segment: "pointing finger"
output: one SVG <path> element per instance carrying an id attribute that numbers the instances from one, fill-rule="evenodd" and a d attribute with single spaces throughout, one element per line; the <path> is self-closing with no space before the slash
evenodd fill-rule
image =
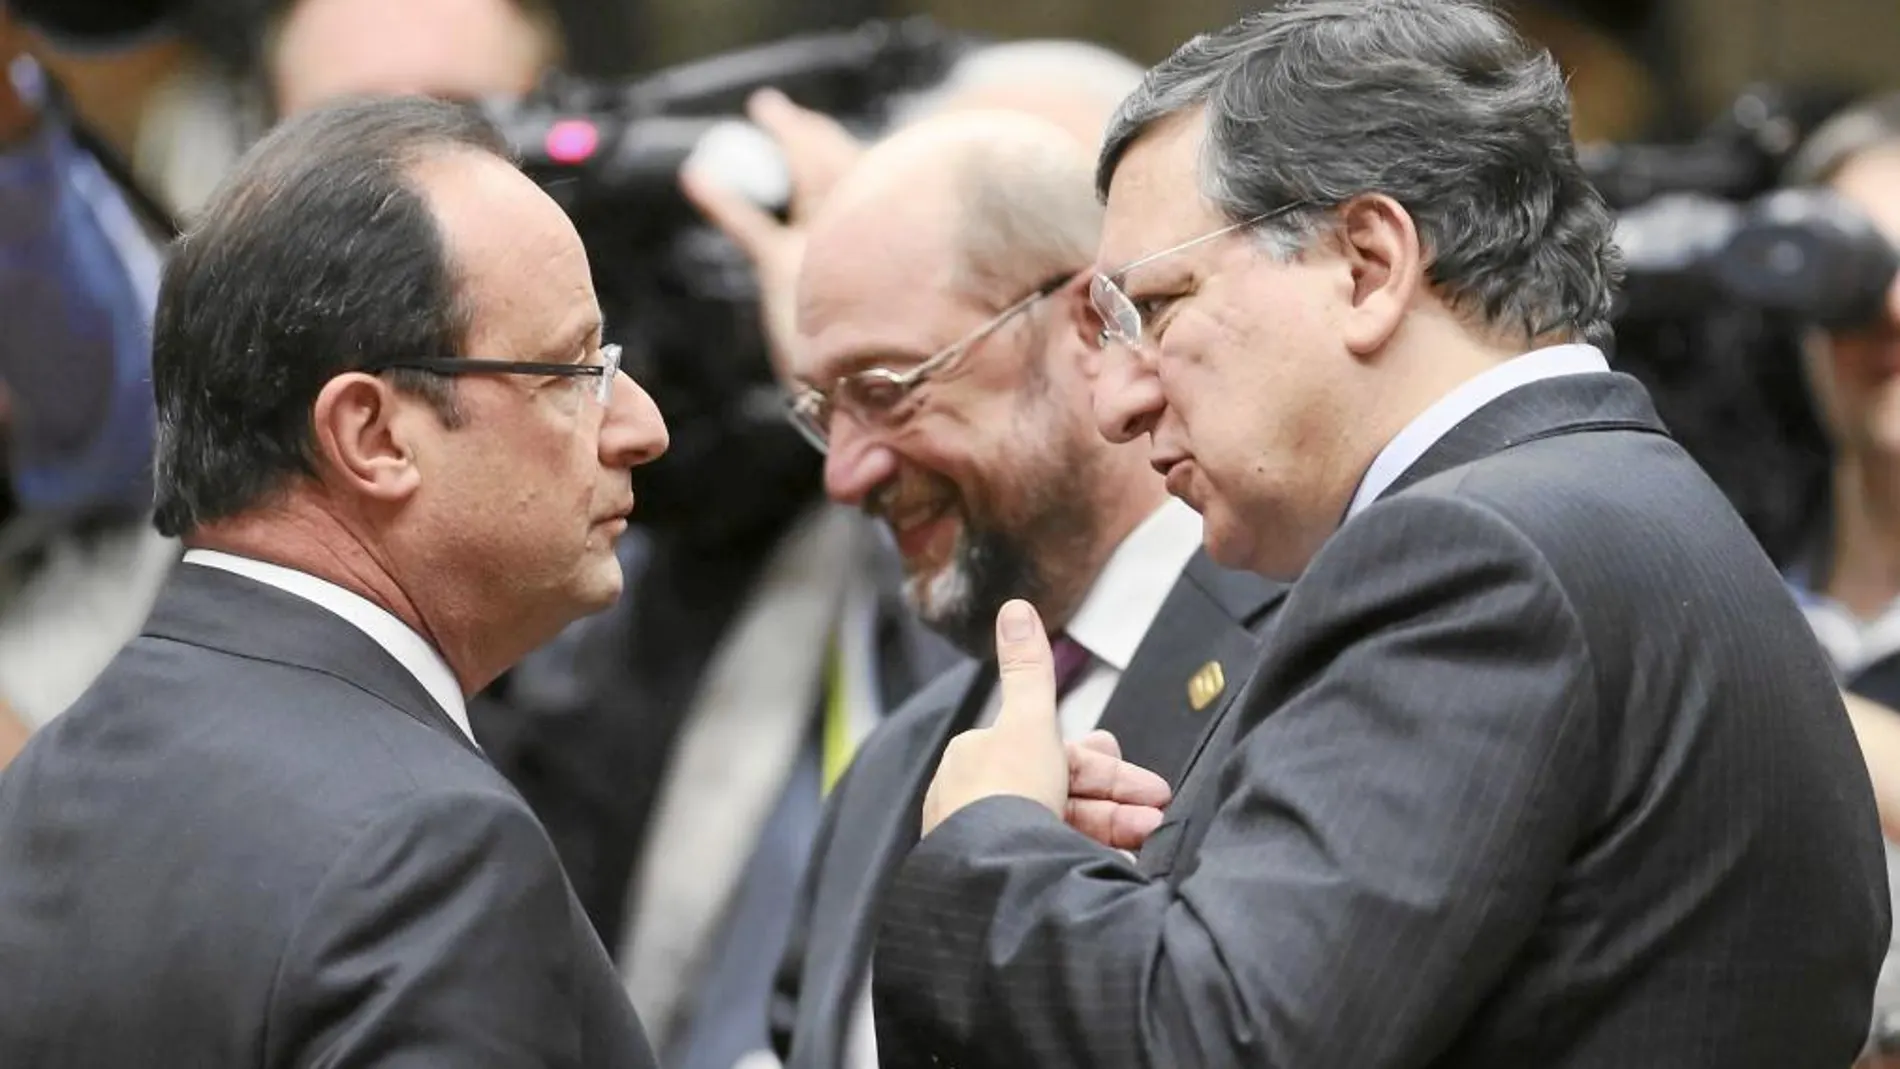
<path id="1" fill-rule="evenodd" d="M 864 152 L 863 144 L 839 123 L 824 114 L 801 107 L 775 89 L 763 89 L 754 93 L 747 102 L 748 117 L 772 136 L 781 146 L 794 186 L 794 214 L 808 216 Z"/>

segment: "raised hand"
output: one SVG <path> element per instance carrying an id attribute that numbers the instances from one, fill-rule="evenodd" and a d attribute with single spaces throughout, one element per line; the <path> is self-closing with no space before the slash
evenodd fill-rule
<path id="1" fill-rule="evenodd" d="M 1025 601 L 1007 602 L 998 615 L 997 640 L 1001 708 L 993 726 L 965 732 L 951 741 L 927 793 L 923 809 L 922 833 L 926 835 L 958 810 L 981 799 L 999 795 L 1017 795 L 1034 800 L 1090 838 L 1116 849 L 1135 849 L 1159 824 L 1170 795 L 1166 782 L 1153 773 L 1122 760 L 1118 744 L 1110 733 L 1099 731 L 1065 747 L 1060 738 L 1053 659 L 1045 631 L 1034 609 Z"/>
<path id="2" fill-rule="evenodd" d="M 680 176 L 682 190 L 707 219 L 740 246 L 754 264 L 771 357 L 782 381 L 788 379 L 789 354 L 796 342 L 795 285 L 804 250 L 806 225 L 846 171 L 853 167 L 865 149 L 855 137 L 827 116 L 798 106 L 778 91 L 766 89 L 753 94 L 747 104 L 748 117 L 776 141 L 784 155 L 792 183 L 787 221 L 783 222 L 710 175 L 687 169 Z"/>

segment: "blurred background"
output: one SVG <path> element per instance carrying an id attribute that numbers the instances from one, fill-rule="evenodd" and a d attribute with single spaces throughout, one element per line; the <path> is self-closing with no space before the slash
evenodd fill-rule
<path id="1" fill-rule="evenodd" d="M 668 456 L 635 474 L 642 505 L 623 547 L 628 596 L 525 661 L 470 708 L 483 747 L 540 813 L 604 941 L 626 964 L 634 931 L 670 923 L 639 916 L 645 853 L 666 813 L 717 804 L 668 774 L 702 710 L 697 700 L 773 562 L 823 513 L 819 458 L 788 425 L 766 345 L 750 263 L 682 199 L 676 175 L 695 151 L 765 207 L 782 207 L 786 175 L 771 140 L 738 120 L 749 92 L 769 85 L 873 138 L 992 43 L 1056 39 L 1089 43 L 1145 66 L 1254 7 L 1225 0 L 0 0 L 0 392 L 0 762 L 72 701 L 139 624 L 180 548 L 150 531 L 150 319 L 165 248 L 241 153 L 277 119 L 344 92 L 424 92 L 485 108 L 583 233 L 611 330 L 673 431 Z M 1809 135 L 1847 104 L 1900 88 L 1900 2 L 1874 0 L 1502 0 L 1526 34 L 1548 46 L 1569 74 L 1582 157 L 1620 217 L 1630 271 L 1612 362 L 1647 382 L 1673 432 L 1713 474 L 1797 591 L 1825 585 L 1836 529 L 1882 511 L 1844 481 L 1846 441 L 1900 474 L 1900 419 L 1885 415 L 1886 382 L 1900 371 L 1900 324 L 1877 322 L 1900 261 L 1900 145 L 1900 98 L 1811 145 Z M 754 1018 L 776 944 L 744 927 L 753 885 L 782 901 L 795 881 L 820 797 L 815 763 L 793 751 L 831 737 L 808 701 L 756 714 L 797 721 L 781 760 L 773 757 L 754 825 L 733 826 L 734 880 L 690 894 L 718 903 L 719 922 L 693 960 L 723 962 L 719 940 L 756 949 L 733 973 Z M 1894 521 L 1890 573 L 1847 625 L 1856 643 L 1840 660 L 1844 686 L 1900 706 L 1900 520 Z M 877 707 L 886 712 L 949 660 L 946 650 L 880 630 Z M 695 1046 L 685 1020 L 657 1026 L 675 1065 L 726 1069 L 746 1047 Z M 1816 387 L 1814 367 L 1882 369 Z M 1900 1049 L 1900 975 L 1888 1029 Z M 1888 767 L 1900 784 L 1900 717 L 1896 732 Z"/>

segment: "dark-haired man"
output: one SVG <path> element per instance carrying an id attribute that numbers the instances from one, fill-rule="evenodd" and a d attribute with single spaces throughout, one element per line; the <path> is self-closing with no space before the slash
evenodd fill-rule
<path id="1" fill-rule="evenodd" d="M 406 99 L 317 111 L 285 125 L 256 147 L 175 251 L 161 289 L 153 355 L 158 414 L 157 525 L 189 547 L 146 625 L 81 701 L 31 742 L 0 784 L 0 1065 L 647 1067 L 653 1063 L 645 1038 L 539 824 L 469 737 L 464 699 L 573 619 L 611 603 L 623 583 L 613 544 L 632 505 L 628 472 L 666 448 L 665 426 L 601 339 L 600 315 L 581 242 L 561 210 L 510 164 L 493 129 L 451 105 Z"/>

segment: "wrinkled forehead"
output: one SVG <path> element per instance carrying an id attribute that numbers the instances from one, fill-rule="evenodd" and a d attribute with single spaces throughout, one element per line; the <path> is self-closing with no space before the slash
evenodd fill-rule
<path id="1" fill-rule="evenodd" d="M 944 236 L 913 229 L 872 227 L 847 233 L 816 231 L 807 247 L 796 287 L 796 326 L 800 341 L 790 359 L 790 372 L 801 382 L 824 386 L 841 376 L 871 366 L 894 366 L 923 359 L 955 338 L 950 336 L 968 304 L 957 285 L 954 248 Z"/>
<path id="2" fill-rule="evenodd" d="M 945 280 L 924 277 L 905 280 L 902 285 L 860 287 L 815 296 L 812 301 L 801 305 L 801 344 L 793 355 L 790 369 L 794 378 L 806 384 L 827 387 L 842 376 L 876 366 L 899 370 L 923 361 L 954 340 L 968 315 L 968 302 L 957 300 Z"/>
<path id="3" fill-rule="evenodd" d="M 1107 200 L 1095 269 L 1104 273 L 1120 272 L 1129 265 L 1223 224 L 1225 220 L 1201 192 L 1199 165 L 1204 128 L 1199 112 L 1178 114 L 1153 125 L 1125 150 L 1114 173 Z"/>

